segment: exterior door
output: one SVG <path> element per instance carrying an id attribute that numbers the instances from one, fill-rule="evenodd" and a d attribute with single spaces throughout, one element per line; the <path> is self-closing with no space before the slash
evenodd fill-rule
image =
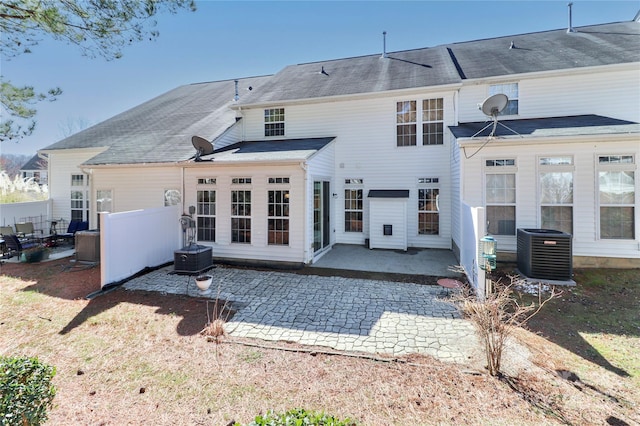
<path id="1" fill-rule="evenodd" d="M 314 208 L 313 212 L 314 218 L 314 252 L 320 251 L 330 244 L 330 182 L 326 181 L 314 181 Z"/>

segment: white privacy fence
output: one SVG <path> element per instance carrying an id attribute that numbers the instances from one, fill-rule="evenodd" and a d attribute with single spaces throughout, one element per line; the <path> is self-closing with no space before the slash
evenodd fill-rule
<path id="1" fill-rule="evenodd" d="M 0 226 L 11 226 L 15 229 L 15 223 L 32 222 L 37 233 L 48 235 L 51 224 L 50 219 L 52 201 L 48 200 L 0 204 Z M 67 229 L 61 230 L 58 229 L 58 232 L 63 232 Z"/>
<path id="2" fill-rule="evenodd" d="M 462 216 L 461 220 L 462 226 L 461 234 L 462 238 L 460 256 L 460 263 L 464 270 L 468 280 L 474 288 L 479 297 L 484 298 L 486 293 L 485 282 L 485 271 L 480 266 L 481 259 L 482 255 L 479 251 L 479 241 L 485 234 L 485 212 L 484 208 L 478 207 L 472 207 L 464 202 L 461 203 L 462 209 Z"/>
<path id="3" fill-rule="evenodd" d="M 179 220 L 181 211 L 178 206 L 165 207 L 114 213 L 106 213 L 100 214 L 100 245 L 101 287 L 112 284 L 132 276 L 148 267 L 154 267 L 173 261 L 174 251 L 180 248 L 181 238 L 181 231 Z"/>

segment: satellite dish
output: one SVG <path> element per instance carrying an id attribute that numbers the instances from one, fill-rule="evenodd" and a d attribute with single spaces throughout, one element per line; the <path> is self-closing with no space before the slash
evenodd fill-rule
<path id="1" fill-rule="evenodd" d="M 207 140 L 201 137 L 193 135 L 192 138 L 192 144 L 197 151 L 196 156 L 196 161 L 199 161 L 200 156 L 205 155 L 212 154 L 214 150 L 212 144 Z"/>
<path id="2" fill-rule="evenodd" d="M 485 115 L 490 116 L 495 118 L 501 112 L 505 109 L 508 103 L 508 97 L 503 94 L 496 94 L 488 98 L 481 104 L 480 108 Z"/>
<path id="3" fill-rule="evenodd" d="M 475 155 L 490 141 L 496 137 L 497 126 L 500 125 L 513 133 L 522 137 L 514 130 L 502 123 L 498 122 L 498 116 L 507 106 L 509 99 L 505 94 L 496 94 L 489 97 L 482 102 L 482 104 L 478 104 L 479 109 L 486 115 L 492 118 L 492 122 L 488 124 L 475 133 L 471 138 L 474 138 L 490 127 L 492 128 L 484 143 L 471 155 L 469 157 L 465 151 L 465 156 L 467 159 L 471 158 Z"/>

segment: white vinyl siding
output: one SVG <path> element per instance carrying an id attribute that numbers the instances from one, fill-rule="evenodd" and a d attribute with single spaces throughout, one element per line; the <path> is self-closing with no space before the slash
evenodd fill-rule
<path id="1" fill-rule="evenodd" d="M 562 72 L 539 76 L 533 75 L 518 79 L 519 102 L 518 107 L 518 119 L 589 114 L 594 114 L 637 122 L 640 115 L 640 87 L 637 83 L 638 79 L 637 64 L 611 67 L 600 67 L 583 71 L 579 74 Z M 465 85 L 460 89 L 459 122 L 485 121 L 486 117 L 476 106 L 488 97 L 490 83 L 489 84 Z"/>
<path id="2" fill-rule="evenodd" d="M 628 154 L 632 152 L 637 160 L 640 150 L 640 145 L 632 137 L 618 136 L 618 142 L 607 136 L 606 141 L 566 142 L 551 139 L 544 142 L 518 139 L 517 169 L 516 218 L 517 228 L 542 228 L 541 207 L 541 194 L 533 189 L 539 187 L 539 179 L 540 169 L 538 165 L 541 157 L 560 157 L 569 155 L 573 157 L 573 207 L 575 219 L 573 223 L 573 255 L 579 257 L 622 257 L 640 259 L 640 241 L 638 235 L 639 207 L 640 201 L 636 195 L 634 204 L 635 232 L 634 239 L 599 239 L 600 230 L 598 196 L 598 156 L 616 153 Z M 463 201 L 472 206 L 483 206 L 483 182 L 477 177 L 483 174 L 485 159 L 490 158 L 504 158 L 513 153 L 513 145 L 502 146 L 489 144 L 481 151 L 484 156 L 478 155 L 463 162 L 463 173 L 461 187 L 464 191 L 461 195 Z M 516 253 L 516 236 L 505 236 L 496 236 L 499 251 Z M 632 168 L 637 175 L 637 163 Z M 638 184 L 636 176 L 635 183 L 637 192 Z"/>

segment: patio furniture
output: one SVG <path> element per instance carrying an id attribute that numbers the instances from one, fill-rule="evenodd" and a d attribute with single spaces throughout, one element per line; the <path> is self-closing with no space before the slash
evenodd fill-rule
<path id="1" fill-rule="evenodd" d="M 12 226 L 8 225 L 10 226 L 1 226 L 0 229 L 0 236 L 3 236 L 15 234 L 14 230 L 13 230 Z"/>
<path id="2" fill-rule="evenodd" d="M 12 255 L 15 253 L 18 257 L 25 250 L 36 247 L 40 246 L 40 244 L 36 242 L 28 241 L 22 242 L 16 234 L 9 235 L 3 236 L 7 250 Z"/>
<path id="3" fill-rule="evenodd" d="M 74 240 L 76 232 L 88 230 L 89 226 L 88 227 L 88 222 L 84 221 L 76 220 L 71 220 L 68 227 L 66 232 L 57 235 L 57 237 L 64 239 L 65 241 Z"/>
<path id="4" fill-rule="evenodd" d="M 18 235 L 21 237 L 25 238 L 30 237 L 34 237 L 35 229 L 33 223 L 34 222 L 23 222 L 21 223 L 17 223 L 15 224 L 16 228 L 16 235 Z"/>

